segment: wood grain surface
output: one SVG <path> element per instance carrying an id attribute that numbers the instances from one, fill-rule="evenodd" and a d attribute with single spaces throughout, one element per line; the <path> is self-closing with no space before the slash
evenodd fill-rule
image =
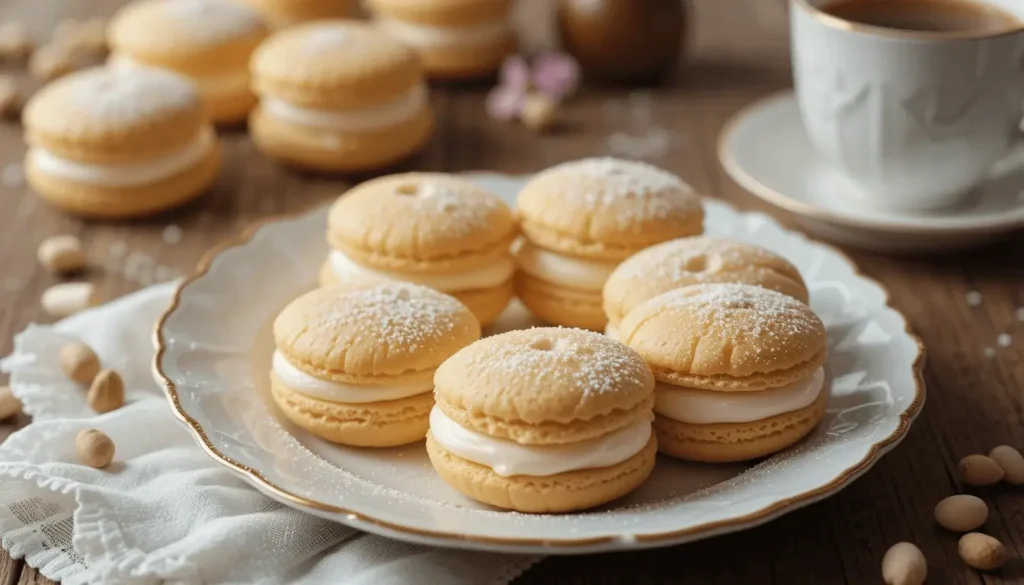
<path id="1" fill-rule="evenodd" d="M 1010 561 L 1001 572 L 982 574 L 967 567 L 956 554 L 956 536 L 935 525 L 931 510 L 941 498 L 964 490 L 955 473 L 958 459 L 1005 442 L 1024 448 L 1024 326 L 1016 312 L 1024 303 L 1024 250 L 1019 239 L 967 253 L 891 257 L 847 250 L 865 274 L 882 282 L 928 347 L 928 403 L 905 441 L 858 481 L 838 495 L 752 530 L 687 545 L 643 552 L 549 558 L 518 578 L 517 584 L 608 583 L 881 583 L 880 562 L 887 547 L 903 539 L 918 543 L 930 563 L 928 583 L 985 584 L 1024 582 L 1024 489 L 1001 486 L 972 491 L 988 502 L 992 513 L 984 529 L 1006 544 Z M 403 168 L 452 171 L 486 169 L 513 173 L 535 171 L 555 163 L 589 155 L 642 153 L 655 163 L 678 173 L 702 191 L 744 208 L 769 211 L 725 176 L 714 152 L 717 133 L 731 114 L 754 99 L 790 85 L 785 0 L 694 1 L 695 16 L 686 71 L 673 86 L 654 88 L 586 88 L 566 109 L 558 131 L 540 138 L 521 127 L 491 121 L 482 110 L 487 85 L 436 88 L 431 97 L 439 115 L 439 131 L 429 148 Z M 225 133 L 226 166 L 212 193 L 187 207 L 156 219 L 129 223 L 84 222 L 54 211 L 17 183 L 17 171 L 24 149 L 17 123 L 0 125 L 0 277 L 0 356 L 10 353 L 12 336 L 31 322 L 48 322 L 38 303 L 40 292 L 56 280 L 36 264 L 35 249 L 43 237 L 70 232 L 83 237 L 93 269 L 87 276 L 107 298 L 189 271 L 205 250 L 259 218 L 328 202 L 352 181 L 300 175 L 283 169 L 258 153 L 242 130 Z M 111 14 L 121 0 L 8 0 L 0 3 L 0 21 L 21 20 L 44 39 L 61 18 Z M 533 0 L 520 7 L 530 49 L 550 44 L 548 0 Z M 0 552 L 0 583 L 48 584 L 36 571 Z M 21 416 L 0 426 L 0 438 L 29 421 Z M 969 291 L 980 292 L 981 303 L 973 307 L 965 301 Z M 999 334 L 1010 334 L 1010 346 L 997 344 Z M 650 147 L 657 144 L 668 135 L 668 149 Z"/>

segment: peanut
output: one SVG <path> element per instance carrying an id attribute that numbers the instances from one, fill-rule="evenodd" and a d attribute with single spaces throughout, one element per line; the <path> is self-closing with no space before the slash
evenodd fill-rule
<path id="1" fill-rule="evenodd" d="M 83 282 L 58 284 L 50 287 L 42 293 L 41 302 L 43 309 L 53 317 L 66 317 L 79 312 L 96 304 L 94 284 Z"/>
<path id="2" fill-rule="evenodd" d="M 34 43 L 26 27 L 22 24 L 18 22 L 6 22 L 0 26 L 0 59 L 6 59 L 19 61 L 24 59 L 29 56 L 34 48 Z"/>
<path id="3" fill-rule="evenodd" d="M 961 477 L 965 484 L 972 486 L 987 486 L 992 485 L 1002 480 L 1004 473 L 1003 469 L 992 459 L 984 455 L 976 454 L 964 457 L 959 463 L 959 470 Z"/>
<path id="4" fill-rule="evenodd" d="M 106 413 L 120 408 L 124 403 L 124 384 L 122 378 L 115 370 L 101 370 L 92 381 L 87 396 L 87 403 L 98 413 Z"/>
<path id="5" fill-rule="evenodd" d="M 936 521 L 943 527 L 953 531 L 966 532 L 977 529 L 984 524 L 988 516 L 988 508 L 984 501 L 975 496 L 963 494 L 946 497 L 938 503 L 934 510 Z"/>
<path id="6" fill-rule="evenodd" d="M 962 559 L 970 566 L 977 569 L 986 571 L 998 569 L 1005 563 L 1005 547 L 1000 541 L 986 534 L 971 532 L 960 538 L 958 545 L 958 551 Z"/>
<path id="7" fill-rule="evenodd" d="M 917 546 L 908 542 L 901 542 L 892 546 L 883 557 L 882 566 L 882 574 L 884 582 L 888 585 L 923 585 L 927 575 L 927 564 L 923 554 Z"/>
<path id="8" fill-rule="evenodd" d="M 115 446 L 111 439 L 101 431 L 94 429 L 87 429 L 79 432 L 76 438 L 76 450 L 79 457 L 82 462 L 94 468 L 104 468 L 112 461 L 115 451 Z"/>
<path id="9" fill-rule="evenodd" d="M 86 264 L 86 258 L 82 248 L 81 242 L 75 235 L 57 235 L 45 239 L 38 247 L 37 256 L 41 265 L 48 270 L 60 274 L 71 273 L 83 269 Z"/>
<path id="10" fill-rule="evenodd" d="M 541 133 L 550 129 L 555 122 L 557 117 L 557 102 L 545 95 L 540 93 L 531 93 L 525 98 L 520 115 L 521 120 L 526 127 L 535 132 Z"/>
<path id="11" fill-rule="evenodd" d="M 1008 445 L 1001 445 L 996 447 L 990 452 L 989 457 L 995 461 L 1004 471 L 1004 480 L 1013 485 L 1024 485 L 1024 455 L 1014 448 Z"/>
<path id="12" fill-rule="evenodd" d="M 73 381 L 81 383 L 91 383 L 100 370 L 100 362 L 94 351 L 87 344 L 80 342 L 72 342 L 62 347 L 59 356 L 60 367 L 67 377 Z"/>
<path id="13" fill-rule="evenodd" d="M 20 412 L 22 408 L 20 401 L 14 396 L 9 387 L 5 386 L 0 386 L 0 420 L 8 418 Z"/>

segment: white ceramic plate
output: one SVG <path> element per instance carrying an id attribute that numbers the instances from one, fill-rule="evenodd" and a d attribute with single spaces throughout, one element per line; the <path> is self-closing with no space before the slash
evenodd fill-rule
<path id="1" fill-rule="evenodd" d="M 280 417 L 268 396 L 269 359 L 273 348 L 269 327 L 276 313 L 290 300 L 313 285 L 319 264 L 327 251 L 323 235 L 327 209 L 261 226 L 212 254 L 202 263 L 198 274 L 183 285 L 155 331 L 155 376 L 166 388 L 173 408 L 212 457 L 240 473 L 258 489 L 285 504 L 364 530 L 419 543 L 510 552 L 577 553 L 662 546 L 751 527 L 837 492 L 865 471 L 902 439 L 924 402 L 923 346 L 908 330 L 904 317 L 887 305 L 887 294 L 878 284 L 858 274 L 854 265 L 836 250 L 785 230 L 766 215 L 740 213 L 719 201 L 707 202 L 707 232 L 755 242 L 781 253 L 800 268 L 812 292 L 812 305 L 828 327 L 830 354 L 828 366 L 834 380 L 829 411 L 815 432 L 798 446 L 756 465 L 699 465 L 661 458 L 649 481 L 631 496 L 591 512 L 560 515 L 529 515 L 499 511 L 471 501 L 449 488 L 432 472 L 422 444 L 400 448 L 368 451 L 331 445 L 300 430 Z M 523 179 L 476 173 L 470 177 L 512 201 Z M 528 325 L 531 320 L 517 303 L 504 317 L 500 329 Z"/>
<path id="2" fill-rule="evenodd" d="M 759 100 L 734 115 L 722 130 L 718 143 L 719 156 L 724 168 L 735 181 L 759 198 L 780 209 L 790 212 L 805 229 L 822 237 L 853 246 L 888 251 L 937 252 L 983 244 L 1024 228 L 1024 151 L 1018 151 L 995 166 L 989 180 L 975 190 L 970 201 L 961 207 L 928 213 L 898 213 L 878 210 L 859 202 L 856 187 L 819 156 L 806 135 L 793 91 L 786 91 Z"/>

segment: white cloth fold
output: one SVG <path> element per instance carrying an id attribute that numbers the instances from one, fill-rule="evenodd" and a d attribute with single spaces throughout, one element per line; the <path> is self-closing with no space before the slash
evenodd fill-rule
<path id="1" fill-rule="evenodd" d="M 0 364 L 11 376 L 11 387 L 35 421 L 0 444 L 0 544 L 16 558 L 21 558 L 48 577 L 72 585 L 91 582 L 110 585 L 215 583 L 396 585 L 409 583 L 430 584 L 505 585 L 539 558 L 437 549 L 372 536 L 286 507 L 256 492 L 241 478 L 208 457 L 175 418 L 151 375 L 152 325 L 169 300 L 175 285 L 162 283 L 49 326 L 30 326 L 15 338 L 15 351 Z M 126 406 L 99 416 L 86 405 L 84 389 L 66 379 L 58 365 L 59 348 L 77 338 L 92 346 L 105 366 L 117 370 L 126 381 Z M 108 434 L 116 445 L 115 462 L 98 471 L 79 463 L 73 446 L 78 431 L 94 427 Z"/>

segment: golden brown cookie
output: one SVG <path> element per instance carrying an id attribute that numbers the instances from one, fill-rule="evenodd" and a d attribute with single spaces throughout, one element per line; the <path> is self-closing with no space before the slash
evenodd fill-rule
<path id="1" fill-rule="evenodd" d="M 512 279 L 515 268 L 509 248 L 515 229 L 512 212 L 500 197 L 463 178 L 443 173 L 402 173 L 364 182 L 341 196 L 330 209 L 327 238 L 332 248 L 321 272 L 321 283 L 328 284 L 366 277 L 414 282 L 451 294 L 467 305 L 485 326 L 499 315 L 512 298 Z"/>
<path id="2" fill-rule="evenodd" d="M 421 66 L 412 52 L 373 26 L 355 21 L 325 20 L 300 25 L 277 32 L 258 48 L 252 58 L 253 89 L 260 98 L 260 104 L 250 117 L 250 130 L 258 147 L 268 154 L 294 165 L 322 171 L 359 172 L 386 167 L 408 157 L 425 145 L 433 131 L 435 123 Z"/>
<path id="3" fill-rule="evenodd" d="M 436 405 L 431 412 L 427 448 L 432 464 L 445 481 L 469 497 L 499 507 L 526 512 L 564 512 L 592 507 L 619 498 L 639 486 L 653 469 L 656 444 L 651 428 L 654 379 L 641 357 L 627 347 L 599 334 L 576 329 L 538 328 L 502 334 L 483 339 L 456 353 L 440 367 L 434 377 Z"/>
<path id="4" fill-rule="evenodd" d="M 441 78 L 463 78 L 491 74 L 499 68 L 506 57 L 516 51 L 517 41 L 509 13 L 512 4 L 510 0 L 371 0 L 367 3 L 379 26 L 394 38 L 413 49 L 419 57 L 429 76 Z"/>
<path id="5" fill-rule="evenodd" d="M 609 329 L 614 328 L 633 307 L 648 299 L 673 289 L 700 283 L 740 283 L 757 285 L 784 293 L 806 303 L 808 299 L 807 289 L 797 269 L 782 257 L 768 250 L 752 244 L 717 237 L 704 236 L 676 239 L 650 247 L 623 261 L 608 277 L 603 290 L 603 307 L 609 323 Z"/>
<path id="6" fill-rule="evenodd" d="M 629 312 L 620 324 L 619 338 L 643 356 L 657 379 L 655 412 L 658 417 L 655 426 L 663 453 L 697 461 L 738 461 L 767 455 L 789 446 L 810 432 L 823 415 L 829 391 L 824 370 L 827 348 L 824 325 L 806 304 L 781 293 L 750 284 L 698 284 L 666 292 L 642 303 Z"/>
<path id="7" fill-rule="evenodd" d="M 555 324 L 603 330 L 607 321 L 602 308 L 602 290 L 607 279 L 622 260 L 647 247 L 671 239 L 699 234 L 703 231 L 703 211 L 699 196 L 677 176 L 647 164 L 611 158 L 591 158 L 562 164 L 539 173 L 522 188 L 517 199 L 517 211 L 523 238 L 515 253 L 519 269 L 524 276 L 517 279 L 516 292 L 530 310 L 540 317 Z"/>
<path id="8" fill-rule="evenodd" d="M 216 123 L 234 123 L 244 120 L 257 101 L 249 88 L 250 82 L 248 63 L 253 50 L 267 36 L 267 28 L 256 11 L 231 0 L 139 0 L 126 5 L 116 13 L 111 22 L 108 35 L 112 53 L 108 62 L 110 66 L 120 68 L 157 67 L 172 70 L 186 77 L 197 86 L 211 119 Z"/>
<path id="9" fill-rule="evenodd" d="M 274 324 L 276 350 L 271 368 L 272 395 L 289 420 L 323 439 L 355 446 L 394 446 L 424 439 L 432 404 L 433 372 L 445 359 L 480 337 L 480 327 L 474 316 L 456 299 L 428 288 L 408 283 L 387 282 L 319 288 L 294 300 L 278 316 Z"/>
<path id="10" fill-rule="evenodd" d="M 28 102 L 24 115 L 25 137 L 29 145 L 25 165 L 27 179 L 38 195 L 63 210 L 89 217 L 120 218 L 148 215 L 185 203 L 203 192 L 214 180 L 221 165 L 221 154 L 217 138 L 205 117 L 198 92 L 184 77 L 157 69 L 143 68 L 127 71 L 93 68 L 63 77 L 42 89 Z"/>

